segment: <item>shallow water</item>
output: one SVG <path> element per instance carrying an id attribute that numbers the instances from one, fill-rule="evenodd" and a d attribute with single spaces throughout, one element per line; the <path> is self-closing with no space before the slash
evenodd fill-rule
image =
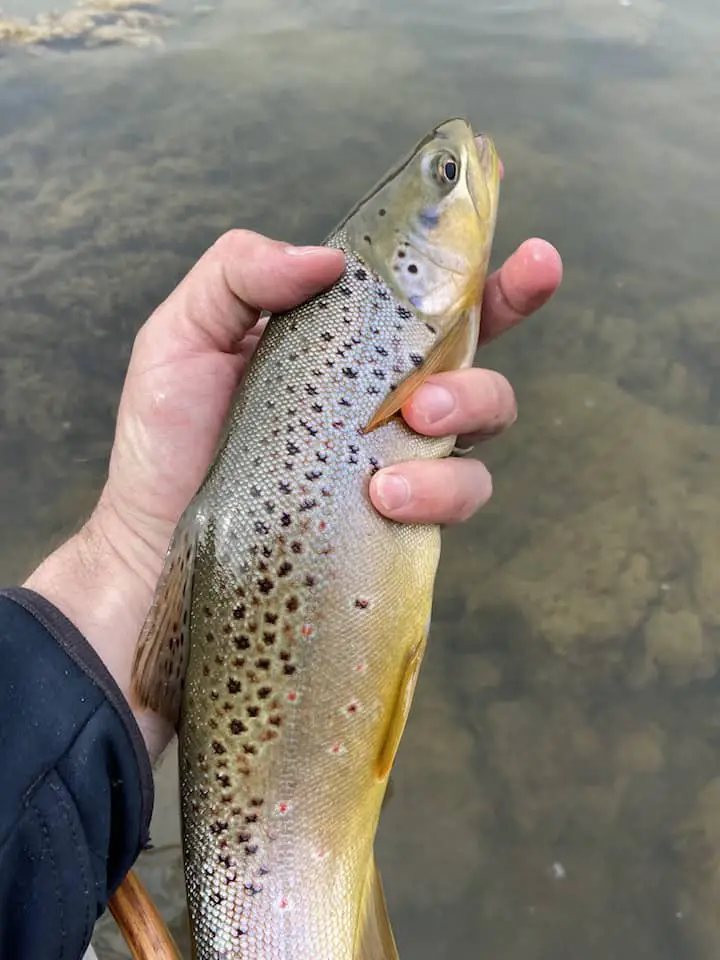
<path id="1" fill-rule="evenodd" d="M 431 643 L 379 833 L 379 858 L 401 956 L 415 960 L 482 955 L 522 960 L 562 957 L 709 960 L 720 948 L 720 815 L 718 669 L 720 646 L 720 340 L 716 289 L 720 122 L 716 118 L 720 32 L 712 0 L 565 0 L 366 2 L 221 2 L 211 7 L 172 3 L 173 24 L 159 30 L 164 47 L 6 53 L 0 57 L 0 338 L 0 472 L 3 582 L 16 581 L 90 510 L 101 485 L 125 363 L 138 325 L 221 231 L 240 224 L 292 241 L 315 242 L 388 165 L 434 122 L 459 112 L 496 135 L 506 168 L 495 256 L 497 262 L 527 235 L 544 235 L 559 247 L 567 264 L 563 290 L 548 308 L 480 354 L 477 362 L 502 370 L 517 386 L 521 418 L 510 432 L 480 451 L 495 475 L 495 499 L 475 520 L 446 532 Z M 172 763 L 160 773 L 153 851 L 140 869 L 185 943 Z M 110 921 L 101 922 L 96 941 L 101 960 L 125 956 Z M 16 0 L 6 13 L 30 15 L 42 8 L 36 0 Z"/>

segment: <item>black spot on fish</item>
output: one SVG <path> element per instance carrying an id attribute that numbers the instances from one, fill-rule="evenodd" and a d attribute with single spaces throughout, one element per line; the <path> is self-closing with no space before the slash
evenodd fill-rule
<path id="1" fill-rule="evenodd" d="M 227 683 L 227 689 L 230 694 L 235 694 L 241 692 L 242 688 L 241 682 L 233 678 L 230 678 Z"/>
<path id="2" fill-rule="evenodd" d="M 418 268 L 416 264 L 409 264 L 407 268 L 408 272 L 412 274 L 417 274 L 418 270 Z"/>
<path id="3" fill-rule="evenodd" d="M 423 362 L 423 357 L 418 354 L 410 354 L 410 359 L 413 364 L 417 367 L 421 366 Z"/>
<path id="4" fill-rule="evenodd" d="M 364 282 L 367 278 L 367 274 L 365 270 L 360 268 L 355 271 L 355 277 L 359 280 Z"/>
<path id="5" fill-rule="evenodd" d="M 212 742 L 212 748 L 214 753 L 218 755 L 224 754 L 226 751 L 224 745 L 216 740 Z"/>
<path id="6" fill-rule="evenodd" d="M 384 217 L 385 216 L 387 211 L 386 210 L 385 208 L 381 208 L 378 210 L 378 214 L 380 217 Z"/>

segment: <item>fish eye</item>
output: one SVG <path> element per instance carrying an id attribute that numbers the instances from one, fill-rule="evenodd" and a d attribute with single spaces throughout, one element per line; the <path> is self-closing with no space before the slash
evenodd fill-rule
<path id="1" fill-rule="evenodd" d="M 441 180 L 448 184 L 452 184 L 457 181 L 459 173 L 459 164 L 454 156 L 447 154 L 443 154 L 439 157 L 438 164 L 438 173 Z"/>

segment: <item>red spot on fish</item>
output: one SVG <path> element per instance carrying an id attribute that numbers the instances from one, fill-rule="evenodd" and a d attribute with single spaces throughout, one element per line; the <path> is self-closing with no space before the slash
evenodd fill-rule
<path id="1" fill-rule="evenodd" d="M 366 609 L 369 605 L 369 600 L 362 598 L 355 598 L 355 607 L 359 609 Z"/>
<path id="2" fill-rule="evenodd" d="M 346 713 L 351 716 L 356 714 L 359 709 L 359 705 L 357 701 L 352 701 L 346 708 Z"/>
<path id="3" fill-rule="evenodd" d="M 302 636 L 308 638 L 313 635 L 313 627 L 309 624 L 303 624 L 301 631 Z"/>
<path id="4" fill-rule="evenodd" d="M 290 691 L 287 696 L 288 701 L 292 702 L 296 702 L 298 698 L 298 695 L 296 691 Z"/>
<path id="5" fill-rule="evenodd" d="M 365 663 L 358 663 L 354 668 L 355 672 L 364 672 L 367 668 L 367 664 Z"/>
<path id="6" fill-rule="evenodd" d="M 282 911 L 283 910 L 287 909 L 289 905 L 288 902 L 287 898 L 282 897 L 279 903 L 279 907 Z"/>
<path id="7" fill-rule="evenodd" d="M 318 527 L 321 532 L 325 530 L 327 525 L 325 521 L 324 520 L 320 520 L 318 526 Z"/>
<path id="8" fill-rule="evenodd" d="M 285 802 L 279 802 L 276 807 L 276 812 L 280 815 L 285 815 L 289 809 L 289 805 Z"/>

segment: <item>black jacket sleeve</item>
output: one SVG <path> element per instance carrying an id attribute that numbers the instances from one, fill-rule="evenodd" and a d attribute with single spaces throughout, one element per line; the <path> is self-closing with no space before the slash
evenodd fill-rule
<path id="1" fill-rule="evenodd" d="M 49 602 L 33 592 L 20 588 L 0 591 L 0 959 L 5 960 L 80 960 L 89 943 L 94 923 L 147 841 L 153 802 L 152 773 L 140 732 L 121 692 L 97 655 L 75 627 Z"/>

